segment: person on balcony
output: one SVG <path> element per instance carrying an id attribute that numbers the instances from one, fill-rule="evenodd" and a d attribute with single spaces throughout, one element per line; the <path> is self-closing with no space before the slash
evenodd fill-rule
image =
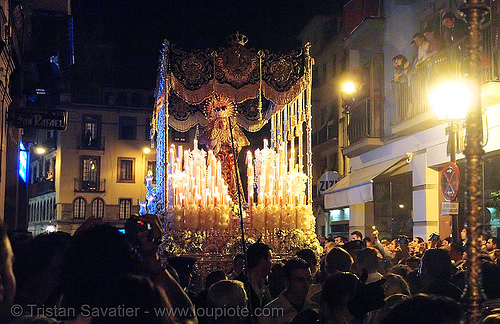
<path id="1" fill-rule="evenodd" d="M 417 46 L 418 48 L 418 53 L 417 60 L 415 64 L 415 67 L 417 67 L 422 63 L 428 59 L 429 42 L 426 39 L 422 32 L 418 32 L 413 36 L 413 40 Z"/>
<path id="2" fill-rule="evenodd" d="M 392 58 L 393 65 L 395 70 L 395 72 L 393 80 L 395 82 L 402 82 L 406 81 L 406 78 L 407 74 L 410 64 L 405 56 L 401 54 L 399 54 Z"/>
<path id="3" fill-rule="evenodd" d="M 424 36 L 427 41 L 429 45 L 427 51 L 428 57 L 430 57 L 434 55 L 443 49 L 443 42 L 439 34 L 438 34 L 437 30 L 430 26 L 429 26 L 425 29 L 424 34 Z"/>
<path id="4" fill-rule="evenodd" d="M 467 28 L 465 21 L 456 18 L 455 14 L 451 12 L 446 12 L 442 18 L 442 36 L 444 40 L 444 45 L 447 47 L 452 45 L 464 37 L 465 37 Z"/>

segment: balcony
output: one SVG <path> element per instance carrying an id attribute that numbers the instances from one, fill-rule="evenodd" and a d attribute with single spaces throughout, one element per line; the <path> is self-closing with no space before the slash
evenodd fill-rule
<path id="1" fill-rule="evenodd" d="M 77 192 L 96 192 L 101 193 L 105 192 L 105 179 L 101 179 L 93 181 L 79 179 L 75 178 L 74 181 L 74 191 Z"/>
<path id="2" fill-rule="evenodd" d="M 372 98 L 368 97 L 361 100 L 349 110 L 349 123 L 347 127 L 347 134 L 349 141 L 349 145 L 343 149 L 344 154 L 350 158 L 382 146 L 381 138 L 383 135 L 383 109 L 384 100 L 381 98 Z"/>
<path id="3" fill-rule="evenodd" d="M 77 144 L 78 149 L 87 150 L 105 150 L 105 137 L 91 138 L 90 139 L 83 136 L 78 136 L 78 146 Z"/>
<path id="4" fill-rule="evenodd" d="M 42 180 L 34 182 L 34 183 L 30 185 L 29 190 L 29 198 L 31 198 L 52 192 L 55 192 L 55 182 L 52 180 L 48 180 L 43 178 Z"/>
<path id="5" fill-rule="evenodd" d="M 392 82 L 392 134 L 411 134 L 431 127 L 439 123 L 428 102 L 428 95 L 437 85 L 443 81 L 463 78 L 467 69 L 465 38 L 453 46 L 439 52 L 415 69 L 409 71 L 407 77 L 403 82 Z M 500 30 L 497 22 L 484 26 L 483 80 L 482 102 L 484 107 L 500 103 L 500 98 L 498 94 L 500 90 L 500 63 L 497 58 L 500 49 L 495 38 Z"/>

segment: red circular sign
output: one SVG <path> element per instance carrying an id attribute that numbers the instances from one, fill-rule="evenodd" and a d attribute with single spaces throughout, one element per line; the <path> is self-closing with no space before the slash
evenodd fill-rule
<path id="1" fill-rule="evenodd" d="M 460 185 L 460 172 L 458 166 L 453 162 L 447 162 L 444 166 L 441 172 L 441 189 L 443 196 L 446 201 L 453 201 L 457 196 Z"/>

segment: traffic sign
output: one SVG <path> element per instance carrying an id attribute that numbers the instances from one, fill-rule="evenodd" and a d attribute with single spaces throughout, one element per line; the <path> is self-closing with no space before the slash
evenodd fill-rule
<path id="1" fill-rule="evenodd" d="M 459 213 L 459 203 L 457 202 L 442 202 L 441 205 L 441 215 L 458 215 Z"/>
<path id="2" fill-rule="evenodd" d="M 340 180 L 341 176 L 335 171 L 326 171 L 326 172 L 322 174 L 318 182 L 318 190 L 320 195 L 323 195 L 326 190 L 328 189 Z"/>
<path id="3" fill-rule="evenodd" d="M 446 201 L 453 201 L 456 197 L 458 193 L 460 185 L 460 172 L 458 166 L 453 162 L 446 163 L 441 171 L 441 189 L 443 196 Z"/>

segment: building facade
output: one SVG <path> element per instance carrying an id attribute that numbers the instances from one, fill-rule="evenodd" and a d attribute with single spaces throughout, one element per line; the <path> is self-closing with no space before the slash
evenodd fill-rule
<path id="1" fill-rule="evenodd" d="M 452 223 L 455 229 L 463 228 L 465 221 L 464 197 L 465 161 L 462 153 L 465 131 L 461 123 L 457 135 L 457 162 L 461 174 L 462 184 L 458 193 L 459 211 L 457 216 L 447 215 L 442 209 L 441 179 L 440 174 L 443 165 L 450 160 L 450 146 L 447 133 L 447 125 L 439 121 L 430 104 L 428 95 L 441 82 L 451 79 L 463 79 L 465 74 L 466 39 L 456 39 L 453 45 L 444 46 L 419 66 L 408 70 L 403 80 L 394 81 L 393 57 L 401 53 L 409 59 L 414 55 L 410 44 L 414 34 L 432 28 L 438 33 L 443 32 L 442 16 L 449 11 L 454 12 L 460 20 L 458 8 L 448 1 L 436 1 L 433 6 L 417 1 L 352 0 L 344 6 L 343 25 L 344 48 L 348 53 L 348 70 L 360 80 L 353 104 L 348 114 L 348 122 L 344 124 L 340 121 L 339 137 L 345 133 L 345 141 L 339 142 L 343 156 L 349 160 L 349 167 L 343 178 L 326 192 L 324 198 L 325 208 L 330 211 L 349 210 L 349 231 L 358 230 L 368 235 L 375 225 L 383 236 L 392 237 L 402 234 L 427 238 L 432 232 L 439 232 L 443 238 L 452 234 Z M 482 97 L 485 159 L 483 192 L 485 203 L 483 222 L 484 228 L 496 235 L 498 226 L 497 212 L 488 197 L 499 190 L 498 174 L 494 171 L 498 166 L 500 143 L 497 136 L 500 110 L 499 89 L 496 83 L 500 76 L 498 72 L 498 45 L 494 40 L 498 27 L 498 10 L 493 8 L 484 23 L 484 56 Z"/>
<path id="2" fill-rule="evenodd" d="M 122 227 L 126 219 L 139 211 L 138 202 L 146 200 L 145 176 L 150 172 L 154 175 L 156 171 L 156 157 L 150 141 L 150 125 L 153 95 L 151 91 L 107 88 L 101 94 L 102 102 L 98 105 L 71 103 L 69 94 L 64 96 L 59 108 L 68 111 L 67 129 L 63 131 L 37 130 L 38 145 L 32 147 L 29 177 L 29 223 L 28 230 L 35 234 L 44 233 L 49 225 L 54 225 L 57 229 L 71 233 L 86 219 L 92 216 Z M 44 154 L 36 154 L 36 149 L 44 147 Z"/>

